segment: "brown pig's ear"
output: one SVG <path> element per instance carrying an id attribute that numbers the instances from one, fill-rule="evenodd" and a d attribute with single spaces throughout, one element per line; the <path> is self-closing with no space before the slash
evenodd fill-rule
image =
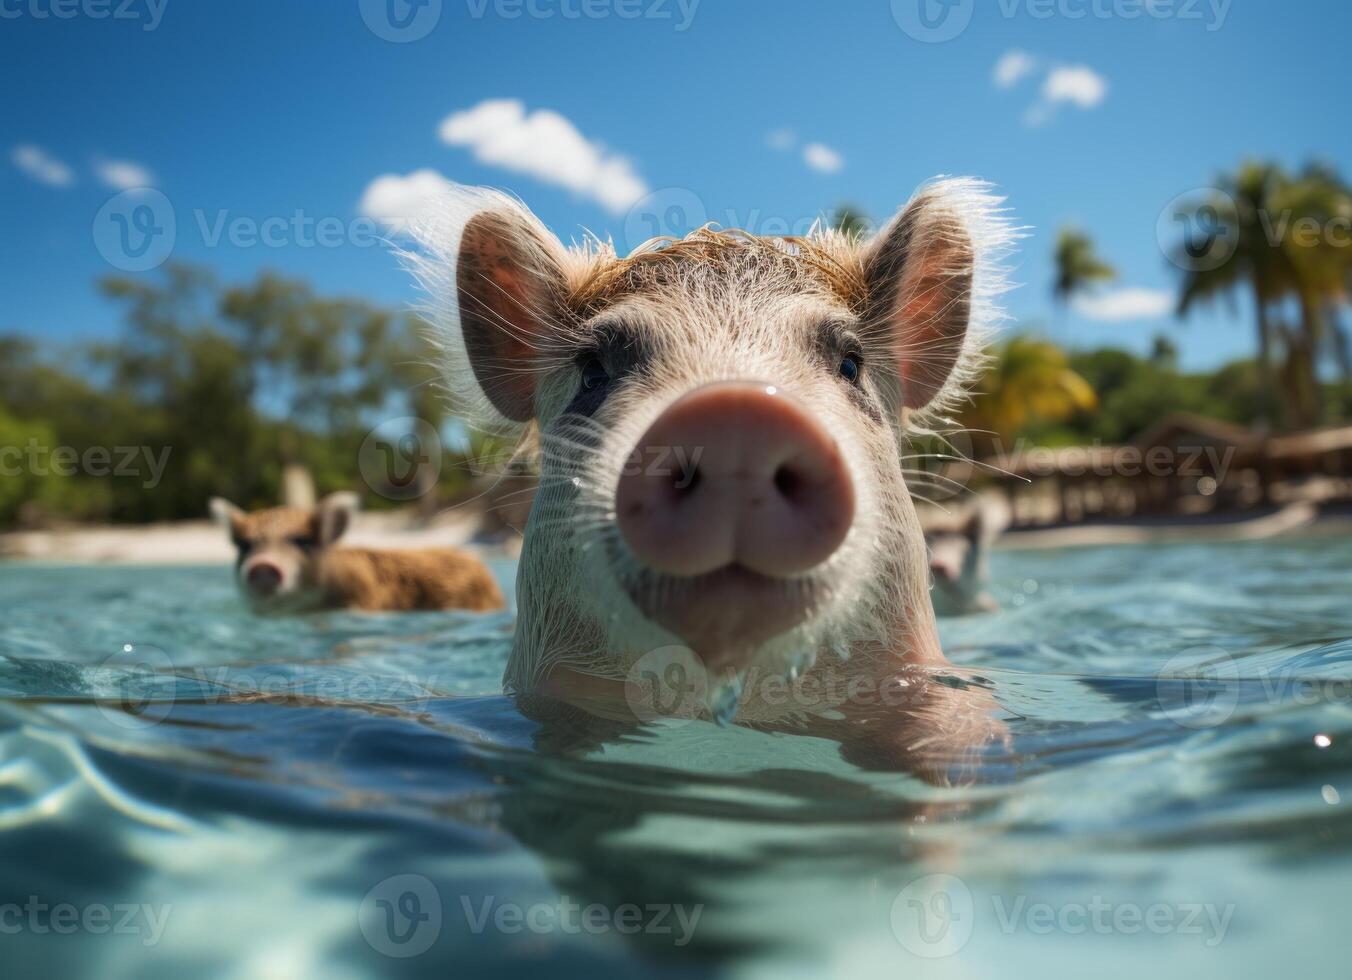
<path id="1" fill-rule="evenodd" d="M 434 312 L 435 338 L 445 354 L 446 386 L 472 419 L 485 413 L 474 410 L 490 406 L 489 422 L 494 414 L 513 423 L 526 423 L 536 415 L 536 384 L 551 355 L 560 352 L 559 335 L 569 321 L 565 305 L 567 250 L 521 203 L 500 193 L 476 188 L 453 187 L 413 231 L 424 252 L 410 256 L 414 272 L 436 300 Z"/>
<path id="2" fill-rule="evenodd" d="M 244 516 L 244 512 L 238 507 L 223 497 L 211 497 L 208 503 L 208 512 L 215 523 L 230 528 L 240 518 Z"/>
<path id="3" fill-rule="evenodd" d="M 970 180 L 945 180 L 924 187 L 867 248 L 864 265 L 867 290 L 866 317 L 870 331 L 884 339 L 897 368 L 905 409 L 943 410 L 961 392 L 978 366 L 986 333 L 996 317 L 991 301 L 1004 285 L 994 261 L 1015 235 L 985 185 Z"/>
<path id="4" fill-rule="evenodd" d="M 326 547 L 333 544 L 347 532 L 359 507 L 359 500 L 355 493 L 348 492 L 337 492 L 327 496 L 318 503 L 316 510 L 316 536 L 320 547 Z"/>

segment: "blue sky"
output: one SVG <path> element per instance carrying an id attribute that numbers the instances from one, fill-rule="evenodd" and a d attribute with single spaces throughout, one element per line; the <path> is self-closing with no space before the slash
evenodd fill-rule
<path id="1" fill-rule="evenodd" d="M 55 17 L 51 0 L 0 0 L 0 59 L 6 91 L 0 131 L 0 331 L 20 330 L 54 341 L 116 334 L 120 314 L 94 288 L 97 278 L 163 255 L 119 253 L 119 224 L 171 216 L 174 259 L 201 263 L 236 281 L 265 268 L 305 278 L 322 290 L 403 305 L 416 296 L 362 210 L 389 221 L 442 179 L 510 188 L 566 240 L 588 228 L 628 244 L 655 220 L 701 217 L 762 232 L 794 230 L 846 201 L 882 218 L 934 174 L 969 174 L 992 180 L 1032 231 L 1017 259 L 1011 313 L 1078 345 L 1114 343 L 1144 351 L 1158 331 L 1176 338 L 1188 366 L 1205 367 L 1251 351 L 1248 311 L 1220 309 L 1182 324 L 1161 310 L 1178 277 L 1158 244 L 1157 220 L 1169 202 L 1248 156 L 1352 166 L 1345 66 L 1352 8 L 1341 1 L 1174 0 L 926 0 L 936 31 L 922 29 L 916 0 L 436 0 L 414 9 L 401 0 L 231 0 L 63 0 L 72 16 Z M 1052 238 L 1068 222 L 1085 227 L 1122 276 L 1093 306 L 1057 318 L 1050 301 Z M 388 16 L 412 18 L 403 42 Z M 137 184 L 157 192 L 116 197 Z"/>

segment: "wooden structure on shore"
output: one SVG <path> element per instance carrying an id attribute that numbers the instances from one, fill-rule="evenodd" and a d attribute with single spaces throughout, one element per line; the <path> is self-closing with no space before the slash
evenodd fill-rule
<path id="1" fill-rule="evenodd" d="M 1352 499 L 1352 425 L 1276 436 L 1193 414 L 1177 414 L 1168 416 L 1128 445 L 1096 445 L 1059 448 L 1031 447 L 990 459 L 988 472 L 1007 499 L 1015 528 L 1152 516 L 1193 516 L 1284 505 L 1288 503 Z"/>

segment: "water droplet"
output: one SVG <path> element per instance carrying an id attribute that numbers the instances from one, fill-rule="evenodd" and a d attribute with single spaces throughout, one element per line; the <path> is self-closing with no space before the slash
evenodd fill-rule
<path id="1" fill-rule="evenodd" d="M 773 396 L 777 394 L 778 390 L 776 386 L 770 385 L 765 388 L 765 393 L 768 395 Z"/>
<path id="2" fill-rule="evenodd" d="M 578 489 L 582 489 L 584 485 L 581 478 L 575 476 L 570 481 L 573 487 Z"/>
<path id="3" fill-rule="evenodd" d="M 1030 595 L 1035 594 L 1039 588 L 1039 584 L 1036 580 L 1028 579 L 1023 582 L 1022 587 L 1024 592 Z"/>
<path id="4" fill-rule="evenodd" d="M 129 653 L 133 652 L 134 648 L 132 644 L 128 643 L 124 643 L 122 649 L 123 653 Z"/>
<path id="5" fill-rule="evenodd" d="M 1330 805 L 1338 805 L 1341 801 L 1341 797 L 1339 791 L 1331 785 L 1325 784 L 1321 790 L 1321 795 L 1325 802 Z"/>
<path id="6" fill-rule="evenodd" d="M 816 656 L 816 649 L 809 649 L 798 653 L 792 656 L 788 663 L 787 672 L 790 681 L 796 681 L 815 664 Z"/>
<path id="7" fill-rule="evenodd" d="M 1331 746 L 1332 740 L 1328 735 L 1320 733 L 1315 735 L 1313 740 L 1315 745 L 1320 748 L 1327 748 Z"/>
<path id="8" fill-rule="evenodd" d="M 711 686 L 709 694 L 709 709 L 713 719 L 718 725 L 726 727 L 735 717 L 739 708 L 742 689 L 742 681 L 740 675 L 734 675 L 719 684 Z"/>

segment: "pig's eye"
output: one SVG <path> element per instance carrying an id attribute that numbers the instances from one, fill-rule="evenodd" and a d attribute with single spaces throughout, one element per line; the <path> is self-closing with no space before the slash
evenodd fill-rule
<path id="1" fill-rule="evenodd" d="M 581 368 L 581 382 L 583 390 L 588 392 L 595 391 L 607 384 L 610 379 L 609 375 L 601 361 L 595 357 L 591 357 L 584 362 Z"/>
<path id="2" fill-rule="evenodd" d="M 856 354 L 847 354 L 841 358 L 838 370 L 840 374 L 845 380 L 851 384 L 857 383 L 861 372 L 861 360 Z"/>
<path id="3" fill-rule="evenodd" d="M 308 536 L 295 536 L 290 539 L 291 544 L 300 550 L 306 552 L 310 551 L 315 547 L 316 543 L 315 538 Z"/>

